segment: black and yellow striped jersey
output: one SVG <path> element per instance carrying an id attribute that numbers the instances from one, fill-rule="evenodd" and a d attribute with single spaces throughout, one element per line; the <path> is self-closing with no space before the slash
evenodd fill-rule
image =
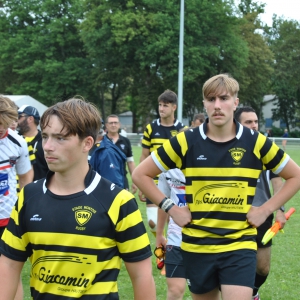
<path id="1" fill-rule="evenodd" d="M 140 213 L 133 195 L 105 179 L 90 169 L 85 180 L 86 190 L 75 194 L 64 196 L 54 195 L 47 187 L 47 182 L 53 173 L 49 171 L 46 180 L 42 179 L 27 185 L 21 190 L 19 199 L 14 208 L 7 228 L 4 232 L 0 249 L 2 254 L 14 260 L 25 261 L 28 256 L 32 264 L 30 284 L 32 299 L 74 299 L 82 297 L 86 299 L 118 299 L 117 277 L 121 266 L 121 258 L 126 262 L 135 262 L 143 260 L 151 256 L 149 241 Z"/>
<path id="2" fill-rule="evenodd" d="M 144 133 L 142 141 L 142 147 L 145 148 L 149 149 L 150 153 L 162 145 L 165 141 L 170 139 L 172 137 L 176 136 L 181 129 L 185 127 L 182 123 L 175 119 L 174 124 L 171 126 L 165 126 L 161 125 L 160 120 L 161 119 L 157 119 L 147 125 L 145 130 Z"/>
<path id="3" fill-rule="evenodd" d="M 258 178 L 262 170 L 269 169 L 278 174 L 287 163 L 290 158 L 277 145 L 263 135 L 245 127 L 236 122 L 236 137 L 226 142 L 215 142 L 206 136 L 207 126 L 206 122 L 199 127 L 180 133 L 151 154 L 156 165 L 163 171 L 175 168 L 181 169 L 186 178 L 186 199 L 192 215 L 192 222 L 183 229 L 182 243 L 181 247 L 184 251 L 203 253 L 217 253 L 242 249 L 251 249 L 256 250 L 256 229 L 251 227 L 246 219 L 246 215 L 250 208 L 254 197 Z"/>

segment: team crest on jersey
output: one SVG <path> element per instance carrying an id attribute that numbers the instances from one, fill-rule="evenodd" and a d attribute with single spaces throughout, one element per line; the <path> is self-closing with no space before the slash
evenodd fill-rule
<path id="1" fill-rule="evenodd" d="M 170 133 L 172 137 L 176 136 L 178 133 L 178 131 L 176 130 L 171 130 Z"/>
<path id="2" fill-rule="evenodd" d="M 75 212 L 75 219 L 79 226 L 76 226 L 76 229 L 79 230 L 85 230 L 86 228 L 87 227 L 82 227 L 87 224 L 93 215 L 97 211 L 92 208 L 88 206 L 78 206 L 71 209 Z"/>
<path id="3" fill-rule="evenodd" d="M 9 158 L 9 162 L 11 166 L 14 166 L 16 164 L 17 160 L 17 156 L 10 156 Z"/>
<path id="4" fill-rule="evenodd" d="M 246 152 L 246 150 L 242 148 L 233 148 L 229 150 L 230 154 L 234 161 L 233 164 L 238 165 L 239 165 L 243 157 L 245 152 Z"/>

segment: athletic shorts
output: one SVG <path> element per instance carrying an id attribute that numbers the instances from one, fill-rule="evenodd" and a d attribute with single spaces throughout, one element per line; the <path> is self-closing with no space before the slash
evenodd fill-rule
<path id="1" fill-rule="evenodd" d="M 272 243 L 272 239 L 265 245 L 264 246 L 261 242 L 264 236 L 268 229 L 272 226 L 273 222 L 274 215 L 272 214 L 271 214 L 262 225 L 260 225 L 257 229 L 257 235 L 256 240 L 258 249 L 259 248 L 264 248 L 271 247 Z"/>
<path id="2" fill-rule="evenodd" d="M 153 204 L 151 205 L 155 204 L 147 198 L 146 199 L 146 205 Z"/>
<path id="3" fill-rule="evenodd" d="M 180 247 L 169 245 L 167 245 L 166 248 L 165 260 L 166 276 L 168 278 L 185 278 L 185 269 L 183 265 L 183 261 Z"/>
<path id="4" fill-rule="evenodd" d="M 233 251 L 213 254 L 187 252 L 182 250 L 183 261 L 186 269 L 186 273 L 187 283 L 191 292 L 195 294 L 205 294 L 222 285 L 235 285 L 244 286 L 252 288 L 254 287 L 254 283 L 256 270 L 256 251 L 252 250 L 245 249 Z"/>

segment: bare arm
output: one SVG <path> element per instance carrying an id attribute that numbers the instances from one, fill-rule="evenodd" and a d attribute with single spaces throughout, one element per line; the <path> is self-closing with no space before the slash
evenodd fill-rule
<path id="1" fill-rule="evenodd" d="M 282 178 L 280 177 L 275 177 L 277 178 L 272 178 L 271 181 L 273 189 L 273 194 L 277 193 L 283 185 Z M 281 228 L 284 228 L 284 226 L 287 220 L 286 219 L 284 212 L 283 212 L 279 209 L 277 209 L 276 214 L 275 221 L 276 221 L 280 222 L 281 226 Z"/>
<path id="2" fill-rule="evenodd" d="M 134 291 L 134 300 L 151 300 L 156 299 L 156 292 L 154 280 L 152 274 L 152 266 L 151 257 L 146 259 L 138 262 L 131 263 L 125 262 L 126 269 L 131 279 Z"/>
<path id="3" fill-rule="evenodd" d="M 140 163 L 144 161 L 150 154 L 150 150 L 146 148 L 142 148 L 142 153 L 140 159 Z M 145 202 L 146 202 L 146 198 L 142 191 L 140 190 L 138 194 L 140 199 L 140 201 Z"/>
<path id="4" fill-rule="evenodd" d="M 132 176 L 133 171 L 135 168 L 135 162 L 133 161 L 127 161 L 127 164 L 129 172 L 131 175 Z M 134 195 L 136 193 L 137 189 L 136 185 L 133 183 L 132 182 L 132 187 L 131 191 Z"/>
<path id="5" fill-rule="evenodd" d="M 261 225 L 269 215 L 278 209 L 294 196 L 300 188 L 300 168 L 291 158 L 279 175 L 286 180 L 282 186 L 277 193 L 272 196 L 269 201 L 265 202 L 262 206 L 256 208 L 252 206 L 247 215 L 248 222 L 255 227 L 257 227 Z"/>
<path id="6" fill-rule="evenodd" d="M 156 165 L 153 160 L 151 156 L 150 156 L 146 159 L 136 167 L 132 175 L 132 178 L 134 182 L 145 196 L 150 199 L 154 204 L 159 205 L 161 201 L 166 197 L 158 188 L 155 184 L 152 178 L 161 173 L 160 169 Z M 179 226 L 183 227 L 191 221 L 191 213 L 187 207 L 179 207 L 175 205 L 167 212 Z"/>
<path id="7" fill-rule="evenodd" d="M 164 236 L 164 229 L 166 222 L 168 218 L 168 214 L 163 211 L 164 210 L 158 209 L 157 221 L 156 234 L 156 245 L 158 248 L 161 244 L 165 249 L 166 245 L 166 239 Z"/>
<path id="8" fill-rule="evenodd" d="M 32 182 L 33 181 L 34 173 L 33 169 L 31 168 L 27 173 L 23 174 L 22 175 L 18 174 L 19 180 L 20 189 L 21 189 L 27 184 Z"/>
<path id="9" fill-rule="evenodd" d="M 0 281 L 0 300 L 12 300 L 16 297 L 15 296 L 20 278 L 20 275 L 24 262 L 15 261 L 8 258 L 1 254 L 0 259 L 0 268 L 1 272 Z"/>

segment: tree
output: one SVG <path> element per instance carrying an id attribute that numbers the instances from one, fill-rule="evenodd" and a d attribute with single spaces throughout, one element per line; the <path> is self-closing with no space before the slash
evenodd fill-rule
<path id="1" fill-rule="evenodd" d="M 273 17 L 273 26 L 267 32 L 270 45 L 275 57 L 275 71 L 272 80 L 272 85 L 273 91 L 276 96 L 276 108 L 272 110 L 274 120 L 284 120 L 289 131 L 291 126 L 295 126 L 299 119 L 300 115 L 300 72 L 299 68 L 300 58 L 300 25 L 297 21 L 280 19 Z"/>
<path id="2" fill-rule="evenodd" d="M 116 82 L 119 87 L 123 87 L 123 93 L 129 95 L 130 101 L 136 101 L 131 105 L 134 115 L 141 113 L 144 121 L 151 110 L 157 110 L 157 96 L 168 88 L 177 92 L 178 73 L 179 25 L 179 1 L 169 0 L 164 1 L 156 0 L 112 1 L 88 0 L 86 4 L 86 18 L 82 24 L 81 29 L 82 36 L 89 54 L 95 61 L 95 69 L 99 76 L 99 82 L 107 82 L 105 90 L 111 90 L 110 82 Z M 195 112 L 202 104 L 201 87 L 204 81 L 211 76 L 221 72 L 229 72 L 233 74 L 246 65 L 247 51 L 247 45 L 240 33 L 239 20 L 234 14 L 232 8 L 233 1 L 211 0 L 190 0 L 185 2 L 186 8 L 184 67 L 184 111 Z"/>
<path id="3" fill-rule="evenodd" d="M 0 37 L 2 41 L 0 48 L 0 65 L 1 87 L 2 93 L 23 94 L 29 94 L 47 105 L 78 95 L 93 100 L 94 96 L 91 92 L 91 73 L 92 65 L 83 48 L 83 44 L 79 37 L 78 26 L 83 17 L 83 13 L 80 4 L 81 0 L 5 0 L 0 15 Z"/>
<path id="4" fill-rule="evenodd" d="M 263 98 L 270 90 L 271 78 L 274 71 L 273 67 L 274 57 L 272 52 L 267 42 L 262 33 L 263 31 L 263 27 L 259 17 L 260 14 L 264 12 L 264 4 L 258 4 L 250 0 L 242 0 L 238 6 L 243 18 L 242 17 L 241 29 L 243 38 L 247 43 L 248 49 L 247 66 L 241 69 L 238 79 L 241 87 L 239 94 L 240 103 L 253 107 L 256 111 L 261 121 L 263 118 L 262 114 Z"/>

